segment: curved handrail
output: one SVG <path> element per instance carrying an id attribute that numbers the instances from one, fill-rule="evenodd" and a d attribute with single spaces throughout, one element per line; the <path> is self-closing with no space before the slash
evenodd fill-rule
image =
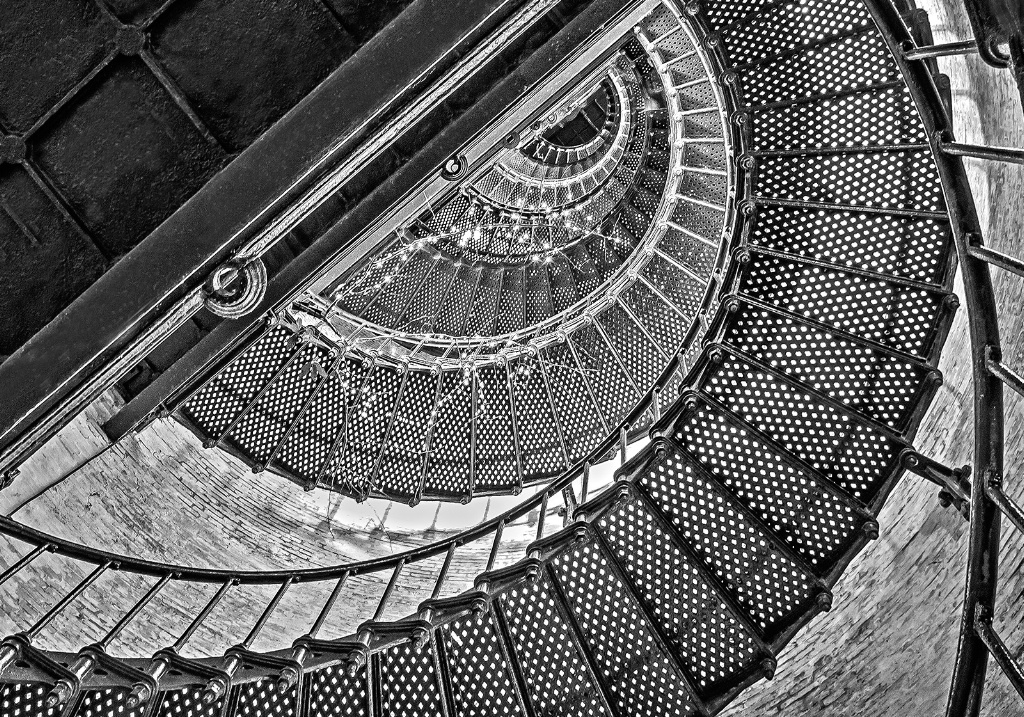
<path id="1" fill-rule="evenodd" d="M 176 580 L 206 583 L 222 583 L 229 579 L 239 584 L 257 585 L 278 584 L 289 579 L 295 582 L 314 582 L 337 579 L 347 574 L 351 576 L 378 572 L 396 567 L 400 562 L 411 563 L 442 555 L 452 546 L 459 547 L 492 534 L 501 526 L 507 525 L 528 513 L 581 477 L 588 466 L 619 444 L 623 428 L 633 426 L 656 405 L 661 392 L 668 386 L 682 364 L 680 356 L 676 355 L 669 363 L 652 388 L 588 455 L 578 460 L 550 482 L 547 487 L 508 510 L 486 521 L 430 544 L 387 556 L 318 568 L 266 571 L 244 571 L 198 568 L 132 557 L 90 547 L 37 530 L 5 516 L 0 516 L 0 532 L 16 539 L 80 561 L 96 565 L 109 564 L 120 572 L 128 572 L 155 577 L 173 575 Z"/>
<path id="2" fill-rule="evenodd" d="M 982 234 L 972 192 L 961 157 L 945 149 L 953 142 L 953 125 L 925 57 L 908 57 L 918 46 L 891 0 L 864 0 L 907 83 L 926 129 L 951 221 L 952 232 L 964 282 L 971 340 L 974 394 L 974 477 L 971 487 L 968 563 L 959 643 L 947 708 L 948 717 L 979 714 L 984 688 L 989 652 L 977 626 L 979 617 L 993 612 L 997 577 L 1000 526 L 998 509 L 986 493 L 987 476 L 1002 474 L 1003 440 L 1002 382 L 989 369 L 988 358 L 1001 352 L 995 296 L 988 264 L 970 250 L 981 241 Z"/>

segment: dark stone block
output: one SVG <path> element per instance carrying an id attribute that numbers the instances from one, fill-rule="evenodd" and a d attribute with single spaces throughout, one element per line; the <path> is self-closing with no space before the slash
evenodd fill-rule
<path id="1" fill-rule="evenodd" d="M 130 250 L 208 180 L 222 165 L 227 157 L 205 139 L 140 59 L 120 57 L 54 119 L 36 139 L 33 156 L 90 229 L 109 256 L 118 256 Z"/>
<path id="2" fill-rule="evenodd" d="M 410 0 L 328 0 L 329 4 L 347 30 L 361 44 L 365 43 L 393 19 L 409 4 Z"/>
<path id="3" fill-rule="evenodd" d="M 76 229 L 49 200 L 21 167 L 0 168 L 0 353 L 10 354 L 72 301 L 104 272 L 106 265 L 104 258 L 91 242 Z"/>
<path id="4" fill-rule="evenodd" d="M 216 137 L 233 151 L 243 150 L 356 50 L 356 43 L 317 0 L 194 0 L 177 4 L 157 22 L 152 41 L 154 51 Z"/>
<path id="5" fill-rule="evenodd" d="M 103 0 L 110 9 L 123 23 L 138 23 L 146 21 L 162 6 L 166 3 L 166 0 Z"/>
<path id="6" fill-rule="evenodd" d="M 104 18 L 92 0 L 50 0 L 46 2 L 6 0 L 0 4 L 0 121 L 8 131 L 25 132 L 94 68 L 111 49 L 108 43 L 114 35 L 114 26 Z"/>

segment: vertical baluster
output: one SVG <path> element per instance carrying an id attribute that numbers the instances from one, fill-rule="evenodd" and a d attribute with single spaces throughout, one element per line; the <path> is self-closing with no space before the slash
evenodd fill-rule
<path id="1" fill-rule="evenodd" d="M 288 577 L 286 581 L 282 584 L 253 627 L 247 636 L 239 646 L 247 651 L 258 637 L 283 598 L 293 581 L 294 577 Z"/>
<path id="2" fill-rule="evenodd" d="M 628 424 L 624 424 L 619 428 L 620 452 L 620 465 L 625 464 L 627 460 L 628 430 Z"/>
<path id="3" fill-rule="evenodd" d="M 447 577 L 457 545 L 456 543 L 452 543 L 449 547 L 439 573 L 430 599 L 433 600 L 437 599 L 440 595 Z"/>
<path id="4" fill-rule="evenodd" d="M 653 420 L 656 424 L 660 420 L 661 416 L 660 398 L 661 388 L 655 387 L 652 391 L 652 406 Z"/>
<path id="5" fill-rule="evenodd" d="M 141 611 L 149 604 L 170 580 L 172 576 L 171 574 L 166 574 L 148 590 L 146 594 L 115 624 L 97 644 L 101 649 L 106 650 L 109 646 Z"/>
<path id="6" fill-rule="evenodd" d="M 387 607 L 389 601 L 396 587 L 398 579 L 405 564 L 405 558 L 402 558 L 395 567 L 388 584 L 383 594 L 372 619 L 375 622 L 380 620 Z"/>
<path id="7" fill-rule="evenodd" d="M 64 596 L 60 601 L 53 606 L 31 627 L 25 633 L 26 637 L 33 639 L 59 614 L 71 603 L 75 600 L 99 578 L 113 564 L 110 560 L 98 566 L 71 591 Z"/>
<path id="8" fill-rule="evenodd" d="M 40 554 L 51 547 L 48 543 L 39 546 L 23 557 L 0 575 L 0 587 L 8 580 L 37 558 Z"/>
<path id="9" fill-rule="evenodd" d="M 304 661 L 310 652 L 309 646 L 303 643 L 303 638 L 299 638 L 292 650 L 292 657 L 298 665 L 283 667 L 276 680 L 276 687 L 279 695 L 283 695 L 289 692 L 299 680 Z M 331 593 L 310 629 L 306 634 L 304 638 L 311 640 L 315 639 L 325 623 L 350 575 L 350 571 L 346 570 L 337 581 Z"/>
<path id="10" fill-rule="evenodd" d="M 540 510 L 537 528 L 536 539 L 539 540 L 544 537 L 545 520 L 548 509 L 549 493 L 545 492 L 543 495 Z"/>
<path id="11" fill-rule="evenodd" d="M 486 567 L 484 572 L 488 572 L 492 570 L 496 559 L 502 537 L 505 524 L 505 520 L 501 520 L 498 524 L 495 532 L 490 553 L 488 559 Z"/>
<path id="12" fill-rule="evenodd" d="M 331 594 L 309 631 L 307 635 L 311 638 L 315 638 L 324 625 L 329 614 L 333 608 L 338 598 L 350 575 L 350 571 L 346 571 L 338 580 Z"/>
<path id="13" fill-rule="evenodd" d="M 584 463 L 581 485 L 581 496 L 580 500 L 581 504 L 587 501 L 589 493 L 589 488 L 591 465 L 589 461 Z"/>
<path id="14" fill-rule="evenodd" d="M 179 637 L 177 641 L 171 646 L 170 650 L 178 654 L 181 650 L 221 601 L 231 586 L 237 584 L 237 580 L 231 579 L 225 581 L 215 595 L 210 599 L 202 610 Z"/>

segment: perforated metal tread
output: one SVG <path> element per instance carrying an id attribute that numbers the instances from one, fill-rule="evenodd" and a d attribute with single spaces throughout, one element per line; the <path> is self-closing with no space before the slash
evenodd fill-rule
<path id="1" fill-rule="evenodd" d="M 954 305 L 949 299 L 951 252 L 948 223 L 928 156 L 904 146 L 877 149 L 887 128 L 864 119 L 865 103 L 899 122 L 898 136 L 911 143 L 920 138 L 911 101 L 898 87 L 879 88 L 899 79 L 860 2 L 775 3 L 719 1 L 705 4 L 706 17 L 736 69 L 749 132 L 761 154 L 750 155 L 752 199 L 722 315 L 681 396 L 652 429 L 653 442 L 620 470 L 614 488 L 579 508 L 565 532 L 534 545 L 529 558 L 499 581 L 480 576 L 486 607 L 430 615 L 431 636 L 416 648 L 407 639 L 371 640 L 349 675 L 337 665 L 310 667 L 298 693 L 315 715 L 609 715 L 714 714 L 753 680 L 773 676 L 779 651 L 808 620 L 831 605 L 830 589 L 851 559 L 879 530 L 875 517 L 901 471 L 901 460 L 939 379 L 934 367 Z M 302 376 L 304 390 L 281 411 L 280 436 L 304 421 L 293 407 L 334 389 L 334 410 L 315 409 L 335 426 L 348 426 L 346 395 L 369 386 L 394 386 L 380 394 L 382 403 L 413 408 L 447 395 L 440 381 L 461 382 L 459 373 L 375 383 L 379 369 L 343 359 L 338 373 L 294 369 L 322 347 L 288 341 L 289 331 L 276 326 L 231 366 L 190 409 L 190 419 L 226 437 L 247 406 L 283 401 L 266 376 Z M 523 456 L 540 465 L 544 443 L 568 438 L 546 422 L 581 388 L 594 395 L 587 420 L 594 431 L 614 420 L 617 391 L 628 397 L 633 378 L 609 356 L 598 368 L 601 382 L 582 383 L 579 373 L 530 375 L 531 394 L 500 393 L 502 366 L 472 395 L 506 409 L 489 440 L 476 443 L 491 458 L 458 479 L 497 486 Z M 672 355 L 679 336 L 651 304 L 674 286 L 653 276 L 626 291 L 617 309 L 562 346 L 544 349 L 553 364 L 616 345 Z M 319 462 L 306 470 L 318 477 L 345 461 L 359 461 L 363 471 L 393 471 L 404 496 L 416 473 L 373 463 L 372 453 L 347 455 L 338 438 L 310 439 Z M 399 455 L 437 430 L 429 421 L 421 433 L 389 445 L 390 423 L 360 437 L 360 444 L 390 446 L 377 456 Z M 228 713 L 258 702 L 259 686 L 236 685 Z M 39 695 L 31 686 L 6 685 L 0 699 L 36 705 Z M 450 470 L 468 446 L 461 438 L 430 459 Z M 286 714 L 283 698 L 265 697 L 252 714 Z M 827 161 L 805 150 L 835 145 L 846 147 Z M 785 130 L 770 124 L 789 111 L 804 113 Z M 509 441 L 527 446 L 514 453 L 500 446 Z M 182 715 L 206 714 L 189 705 Z"/>
<path id="2" fill-rule="evenodd" d="M 721 98 L 678 8 L 657 7 L 624 42 L 599 91 L 614 99 L 615 108 L 585 161 L 564 161 L 546 140 L 501 153 L 493 166 L 405 228 L 400 252 L 382 249 L 332 294 L 332 311 L 369 324 L 348 338 L 312 328 L 297 336 L 298 325 L 273 327 L 209 380 L 177 413 L 208 443 L 230 451 L 258 470 L 273 470 L 309 487 L 320 485 L 360 498 L 372 495 L 416 503 L 421 499 L 467 500 L 480 495 L 511 492 L 556 475 L 591 452 L 651 388 L 685 343 L 693 347 L 706 322 L 710 285 L 727 259 L 720 245 L 731 215 L 730 172 Z M 399 335 L 436 343 L 425 366 L 414 353 L 395 361 Z"/>

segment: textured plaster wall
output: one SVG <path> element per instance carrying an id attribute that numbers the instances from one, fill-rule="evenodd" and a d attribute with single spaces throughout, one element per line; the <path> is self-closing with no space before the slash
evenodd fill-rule
<path id="1" fill-rule="evenodd" d="M 165 419 L 100 454 L 95 422 L 105 414 L 106 397 L 44 449 L 25 470 L 26 490 L 35 490 L 87 456 L 96 456 L 14 513 L 16 519 L 52 534 L 118 553 L 194 566 L 248 570 L 322 567 L 387 555 L 442 538 L 444 531 L 380 531 L 348 519 L 336 495 L 329 504 L 326 492 L 305 493 L 299 486 L 270 474 L 257 475 L 220 450 L 203 450 L 195 436 L 174 421 Z M 113 574 L 104 577 L 47 630 L 40 644 L 70 650 L 98 638 L 116 619 L 111 617 L 140 597 L 153 580 Z M 53 603 L 58 589 L 70 589 L 84 574 L 79 565 L 45 554 L 20 578 L 0 587 L 0 603 L 13 607 L 0 617 L 0 631 L 24 629 Z M 168 645 L 218 587 L 214 584 L 187 589 L 171 584 L 127 633 L 120 645 L 126 654 Z M 197 634 L 202 654 L 215 654 L 241 640 L 272 595 L 273 588 L 233 588 L 224 609 L 213 614 L 213 634 Z M 299 584 L 292 588 L 258 648 L 285 646 L 308 628 L 334 583 Z M 351 578 L 322 637 L 344 637 L 373 614 L 391 571 Z M 408 615 L 431 593 L 443 556 L 406 566 L 385 619 Z M 487 538 L 458 549 L 444 595 L 464 590 L 483 568 L 492 543 Z M 533 526 L 507 529 L 499 566 L 516 561 L 533 534 Z M 0 565 L 9 565 L 26 549 L 0 538 Z M 77 441 L 81 456 L 73 457 Z"/>

